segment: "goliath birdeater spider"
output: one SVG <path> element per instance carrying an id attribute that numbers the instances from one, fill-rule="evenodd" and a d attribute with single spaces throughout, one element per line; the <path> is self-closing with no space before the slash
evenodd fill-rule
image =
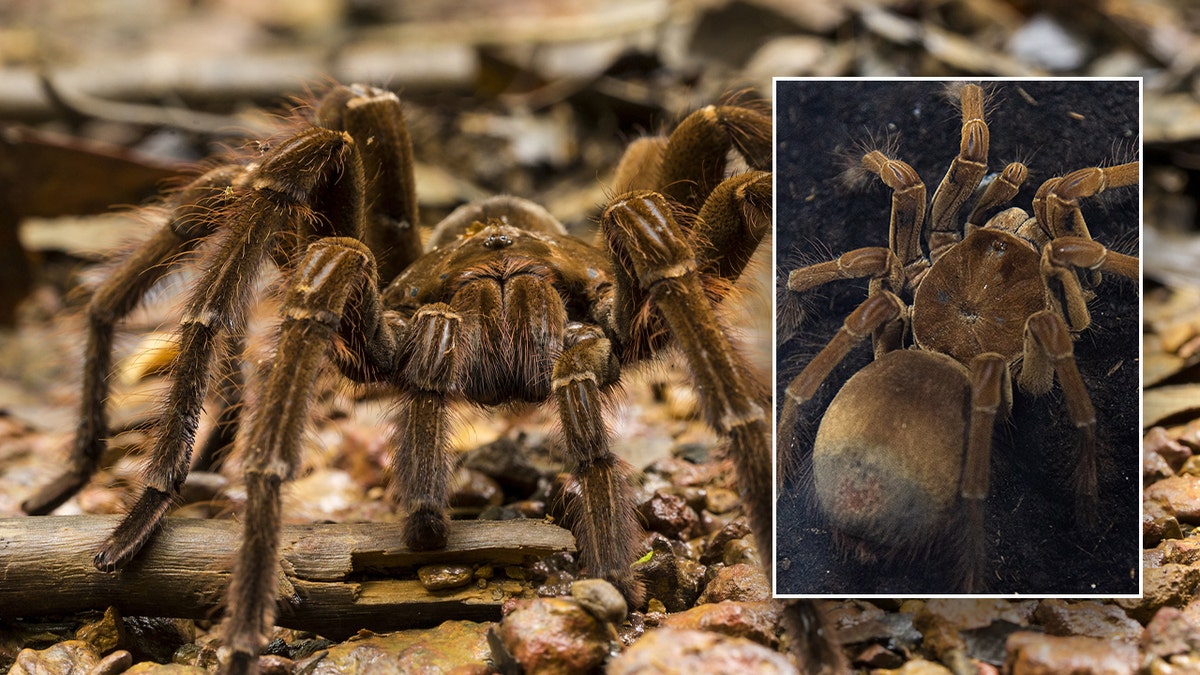
<path id="1" fill-rule="evenodd" d="M 1031 170 L 1043 172 L 1025 193 L 1030 212 L 1008 207 L 1032 173 L 1022 162 L 992 167 L 990 121 L 984 88 L 969 83 L 955 90 L 960 112 L 953 143 L 946 139 L 940 186 L 928 201 L 920 174 L 896 156 L 915 149 L 924 157 L 938 156 L 937 135 L 916 144 L 903 134 L 921 126 L 949 131 L 951 124 L 913 121 L 939 117 L 944 106 L 927 104 L 939 83 L 885 82 L 863 84 L 863 91 L 894 101 L 886 118 L 896 120 L 901 131 L 892 148 L 864 147 L 857 154 L 858 172 L 883 183 L 892 191 L 890 225 L 854 217 L 816 222 L 811 205 L 781 191 L 814 226 L 781 220 L 780 230 L 790 227 L 830 242 L 847 232 L 828 261 L 791 267 L 785 295 L 815 305 L 816 289 L 839 280 L 860 280 L 868 296 L 840 313 L 839 326 L 812 338 L 821 347 L 786 384 L 780 417 L 778 447 L 782 471 L 806 477 L 816 503 L 838 547 L 864 561 L 881 558 L 948 561 L 957 570 L 931 592 L 1053 592 L 1064 587 L 1011 588 L 996 569 L 996 556 L 1008 554 L 1009 564 L 1038 563 L 1049 552 L 988 551 L 983 505 L 991 499 L 992 442 L 1015 433 L 1004 422 L 1013 403 L 1013 384 L 1028 396 L 1057 392 L 1051 404 L 1074 441 L 1066 450 L 1038 453 L 1040 437 L 1021 442 L 1024 463 L 1063 474 L 1073 529 L 1105 534 L 1118 514 L 1123 527 L 1138 507 L 1131 499 L 1120 514 L 1101 511 L 1097 474 L 1102 440 L 1087 378 L 1104 379 L 1087 361 L 1076 364 L 1075 341 L 1094 342 L 1112 319 L 1092 323 L 1088 305 L 1097 295 L 1121 286 L 1098 286 L 1102 275 L 1137 280 L 1138 260 L 1093 241 L 1080 207 L 1107 190 L 1137 186 L 1139 163 L 1104 158 L 1122 151 L 1111 142 L 1084 137 L 1093 165 L 1063 160 L 1071 149 L 1057 134 L 1042 134 L 1037 141 L 1001 137 L 1009 153 L 1016 146 L 1036 155 Z M 1103 128 L 1099 120 L 1075 113 L 1033 83 L 997 83 L 1012 109 L 1046 129 Z M 1135 114 L 1116 127 L 1130 147 L 1136 142 L 1136 83 L 1128 82 L 1121 101 L 1133 101 Z M 869 340 L 875 349 L 872 362 L 840 368 L 839 364 Z M 811 401 L 820 389 L 838 393 L 817 421 Z M 1101 211 L 1088 220 L 1110 231 L 1122 231 Z M 1016 521 L 1031 511 L 1031 505 L 1016 503 L 1005 520 Z M 1123 393 L 1127 414 L 1136 412 L 1136 388 Z M 779 181 L 806 185 L 790 177 L 781 153 Z M 1075 100 L 1087 99 L 1093 90 L 1074 82 Z M 1124 530 L 1129 553 L 1136 552 L 1136 531 Z M 897 592 L 865 581 L 859 592 Z M 827 82 L 815 100 L 836 95 Z M 1111 450 L 1136 458 L 1135 445 Z M 1113 354 L 1114 368 L 1133 367 Z M 993 170 L 986 190 L 975 191 Z"/>
<path id="2" fill-rule="evenodd" d="M 229 164 L 207 172 L 176 194 L 169 222 L 117 269 L 95 294 L 88 308 L 88 340 L 82 413 L 68 471 L 23 504 L 28 513 L 46 513 L 75 492 L 95 470 L 107 439 L 105 405 L 113 330 L 179 255 L 212 238 L 178 329 L 179 350 L 140 497 L 94 558 L 99 570 L 117 570 L 134 558 L 158 528 L 188 474 L 198 417 L 213 382 L 236 382 L 239 365 L 216 358 L 223 351 L 238 354 L 259 269 L 271 261 L 283 272 L 283 307 L 275 354 L 263 367 L 261 391 L 253 392 L 239 421 L 217 426 L 240 437 L 247 493 L 243 540 L 228 597 L 225 639 L 232 672 L 250 670 L 276 616 L 281 483 L 291 478 L 321 363 L 330 359 L 348 380 L 387 386 L 401 402 L 395 421 L 390 496 L 405 513 L 404 538 L 414 550 L 444 547 L 451 466 L 447 435 L 450 405 L 463 401 L 488 406 L 514 402 L 555 403 L 578 492 L 574 525 L 584 571 L 610 580 L 636 607 L 643 593 L 630 568 L 641 542 L 628 466 L 611 452 L 601 408 L 625 369 L 677 344 L 696 381 L 703 418 L 727 440 L 746 510 L 765 558 L 770 548 L 771 450 L 766 391 L 732 346 L 714 310 L 769 230 L 771 207 L 771 119 L 753 105 L 708 106 L 688 116 L 670 135 L 631 143 L 620 164 L 595 243 L 574 238 L 541 206 L 505 195 L 461 207 L 436 226 L 425 244 L 420 239 L 409 134 L 396 95 L 366 86 L 338 86 L 316 103 L 313 120 L 251 162 Z M 728 172 L 731 151 L 740 155 L 751 170 Z"/>

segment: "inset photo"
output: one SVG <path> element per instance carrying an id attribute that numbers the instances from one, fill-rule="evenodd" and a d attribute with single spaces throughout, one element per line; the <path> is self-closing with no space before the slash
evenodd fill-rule
<path id="1" fill-rule="evenodd" d="M 787 596 L 1137 596 L 1141 579 L 1140 470 L 1140 80 L 780 80 L 775 81 L 777 320 L 776 384 L 777 466 L 775 593 Z"/>

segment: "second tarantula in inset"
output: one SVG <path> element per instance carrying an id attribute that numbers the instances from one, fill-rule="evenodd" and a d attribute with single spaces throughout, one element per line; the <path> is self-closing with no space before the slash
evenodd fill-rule
<path id="1" fill-rule="evenodd" d="M 643 593 L 630 568 L 641 542 L 628 466 L 611 452 L 601 409 L 624 369 L 678 344 L 697 384 L 703 417 L 728 440 L 742 497 L 762 551 L 770 551 L 771 461 L 765 390 L 736 352 L 714 311 L 722 290 L 738 278 L 769 228 L 771 203 L 771 118 L 750 106 L 708 106 L 687 117 L 669 137 L 644 139 L 630 146 L 616 172 L 616 195 L 604 211 L 596 244 L 573 238 L 545 208 L 505 195 L 462 207 L 439 224 L 424 247 L 420 241 L 409 137 L 397 96 L 375 88 L 334 87 L 315 107 L 315 123 L 276 143 L 256 162 L 213 169 L 182 190 L 169 223 L 113 274 L 91 301 L 83 413 L 69 472 L 24 504 L 29 513 L 44 512 L 70 495 L 94 471 L 106 438 L 104 404 L 114 322 L 126 315 L 174 257 L 208 235 L 216 240 L 188 301 L 179 330 L 179 351 L 140 498 L 94 558 L 101 571 L 126 565 L 153 535 L 188 474 L 197 420 L 217 368 L 221 341 L 240 344 L 257 272 L 271 260 L 284 272 L 283 316 L 276 351 L 238 425 L 247 492 L 244 534 L 229 593 L 226 639 L 232 671 L 250 670 L 276 615 L 281 484 L 292 476 L 318 373 L 327 358 L 351 381 L 386 384 L 399 398 L 390 495 L 405 512 L 404 539 L 415 550 L 445 546 L 451 468 L 447 432 L 451 404 L 462 401 L 485 405 L 555 402 L 578 491 L 572 519 L 585 571 L 610 580 L 636 607 Z M 752 170 L 726 177 L 729 152 L 738 152 Z"/>
<path id="2" fill-rule="evenodd" d="M 960 149 L 928 204 L 923 180 L 911 166 L 876 149 L 861 157 L 861 166 L 893 190 L 888 246 L 869 246 L 842 253 L 836 259 L 791 270 L 787 290 L 798 295 L 836 280 L 869 279 L 867 296 L 786 388 L 779 424 L 779 456 L 785 471 L 808 466 L 816 501 L 841 549 L 869 558 L 879 555 L 919 556 L 931 550 L 958 561 L 956 580 L 938 590 L 955 592 L 1030 591 L 1026 588 L 988 588 L 991 574 L 984 527 L 984 504 L 989 495 L 993 433 L 1013 405 L 1012 379 L 1024 393 L 1047 394 L 1057 380 L 1076 441 L 1070 490 L 1074 493 L 1076 523 L 1084 527 L 1098 520 L 1096 412 L 1074 356 L 1074 338 L 1092 324 L 1087 305 L 1102 273 L 1137 279 L 1138 258 L 1114 252 L 1092 239 L 1080 209 L 1081 202 L 1108 189 L 1137 185 L 1139 163 L 1083 168 L 1043 181 L 1032 201 L 1032 214 L 1015 207 L 996 213 L 1017 195 L 1029 172 L 1023 164 L 1012 162 L 996 175 L 968 213 L 964 210 L 989 169 L 989 134 L 982 88 L 969 84 L 961 87 Z M 806 405 L 843 359 L 868 337 L 874 345 L 874 359 L 846 381 L 820 419 L 810 458 L 799 455 L 800 421 Z"/>

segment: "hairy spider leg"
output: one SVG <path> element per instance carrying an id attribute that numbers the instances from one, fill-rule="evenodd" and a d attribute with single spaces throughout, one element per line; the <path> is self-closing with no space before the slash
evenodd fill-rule
<path id="1" fill-rule="evenodd" d="M 772 176 L 769 172 L 749 171 L 731 177 L 717 186 L 700 209 L 699 221 L 692 225 L 692 243 L 700 274 L 705 277 L 734 281 L 739 278 L 758 246 L 770 229 L 772 202 Z"/>
<path id="2" fill-rule="evenodd" d="M 424 252 L 419 233 L 418 203 L 413 172 L 413 150 L 411 138 L 399 98 L 392 92 L 362 85 L 336 86 L 322 98 L 316 110 L 317 124 L 332 130 L 348 132 L 354 140 L 365 171 L 366 218 L 364 240 L 374 255 L 381 279 L 390 280 L 397 276 Z"/>
<path id="3" fill-rule="evenodd" d="M 1112 273 L 1134 281 L 1140 277 L 1140 262 L 1138 258 L 1114 252 L 1089 237 L 1060 236 L 1047 243 L 1042 249 L 1040 268 L 1051 309 L 1031 316 L 1026 325 L 1023 367 L 1019 380 L 1022 389 L 1038 394 L 1049 392 L 1053 381 L 1052 372 L 1056 374 L 1066 400 L 1069 416 L 1080 431 L 1079 458 L 1073 479 L 1076 498 L 1076 517 L 1083 525 L 1096 522 L 1098 498 L 1096 480 L 1095 416 L 1089 395 L 1075 365 L 1071 334 L 1089 327 L 1091 318 L 1086 306 L 1087 297 L 1079 279 L 1086 273 L 1097 275 L 1103 272 Z"/>
<path id="4" fill-rule="evenodd" d="M 868 295 L 874 295 L 884 291 L 895 294 L 901 292 L 905 284 L 905 270 L 900 260 L 891 249 L 880 247 L 865 247 L 847 252 L 833 260 L 795 269 L 788 274 L 787 289 L 792 292 L 801 293 L 834 281 L 863 278 L 869 279 Z M 904 324 L 892 322 L 881 326 L 876 332 L 874 351 L 878 355 L 901 346 Z"/>
<path id="5" fill-rule="evenodd" d="M 1049 179 L 1040 186 L 1033 201 L 1034 213 L 1038 223 L 1051 239 L 1073 236 L 1091 240 L 1091 236 L 1079 206 L 1079 200 L 1096 195 L 1110 188 L 1138 185 L 1140 173 L 1140 162 L 1132 162 L 1110 167 L 1090 167 L 1074 171 L 1064 176 Z M 1099 272 L 1092 271 L 1086 274 L 1081 273 L 1081 280 L 1090 290 L 1100 283 Z"/>
<path id="6" fill-rule="evenodd" d="M 254 673 L 259 652 L 267 643 L 267 633 L 274 624 L 279 596 L 279 542 L 282 483 L 291 479 L 297 466 L 300 443 L 322 363 L 342 322 L 350 298 L 370 295 L 378 283 L 372 255 L 364 244 L 354 238 L 329 237 L 310 245 L 287 289 L 275 358 L 265 364 L 266 378 L 253 415 L 248 416 L 244 472 L 247 494 L 242 540 L 235 562 L 227 598 L 227 619 L 224 633 L 226 646 L 231 650 L 228 673 Z M 374 313 L 368 316 L 358 307 L 359 323 L 378 326 L 382 320 L 376 303 Z"/>
<path id="7" fill-rule="evenodd" d="M 959 553 L 959 587 L 966 593 L 978 592 L 986 589 L 985 571 L 988 561 L 984 524 L 984 503 L 989 491 L 991 449 L 995 424 L 999 414 L 1007 414 L 1012 399 L 1011 380 L 1007 360 L 1003 355 L 989 352 L 974 356 L 969 365 L 971 406 L 960 486 L 960 493 L 963 503 L 961 532 L 966 540 Z"/>
<path id="8" fill-rule="evenodd" d="M 810 399 L 832 371 L 858 343 L 879 331 L 882 327 L 904 321 L 909 310 L 894 293 L 883 291 L 869 296 L 847 316 L 839 330 L 827 344 L 787 386 L 777 428 L 776 457 L 781 486 L 791 476 L 805 474 L 805 460 L 800 457 L 794 434 L 799 421 L 799 410 Z M 901 347 L 898 343 L 882 347 L 887 351 Z"/>
<path id="9" fill-rule="evenodd" d="M 118 266 L 93 295 L 86 310 L 87 331 L 80 416 L 66 471 L 23 503 L 21 508 L 30 515 L 42 515 L 51 512 L 78 491 L 94 473 L 107 444 L 108 426 L 105 405 L 109 389 L 114 327 L 138 305 L 149 289 L 173 268 L 173 264 L 180 256 L 193 250 L 203 238 L 218 226 L 211 216 L 229 201 L 229 191 L 243 176 L 243 168 L 234 166 L 225 166 L 208 172 L 193 181 L 175 196 L 168 222 Z M 226 403 L 214 437 L 227 438 L 233 433 L 229 428 L 235 415 L 225 412 L 236 407 Z M 222 368 L 231 375 L 230 366 Z"/>
<path id="10" fill-rule="evenodd" d="M 643 588 L 631 571 L 640 541 L 633 490 L 632 467 L 611 451 L 602 413 L 607 391 L 618 381 L 619 367 L 610 342 L 599 327 L 573 323 L 568 327 L 564 350 L 555 361 L 552 384 L 568 453 L 573 462 L 572 471 L 581 491 L 573 506 L 572 518 L 584 564 L 588 570 L 611 581 L 627 599 L 632 607 L 639 607 L 645 598 Z"/>
<path id="11" fill-rule="evenodd" d="M 1096 524 L 1098 516 L 1098 497 L 1096 467 L 1096 416 L 1090 396 L 1076 365 L 1070 329 L 1059 314 L 1051 309 L 1033 314 L 1026 323 L 1023 370 L 1019 382 L 1023 389 L 1036 393 L 1047 393 L 1053 380 L 1051 374 L 1055 375 L 1063 392 L 1069 417 L 1079 432 L 1078 455 L 1073 478 L 1073 485 L 1076 504 L 1076 520 L 1082 525 L 1090 527 Z"/>
<path id="12" fill-rule="evenodd" d="M 771 502 L 769 428 L 761 405 L 763 397 L 747 374 L 749 370 L 730 343 L 703 288 L 695 256 L 665 197 L 654 192 L 635 192 L 624 195 L 609 206 L 602 217 L 602 226 L 615 266 L 624 270 L 614 289 L 614 305 L 651 303 L 663 318 L 670 333 L 678 343 L 698 385 L 703 418 L 714 429 L 731 440 L 730 456 L 735 464 L 739 487 L 756 538 L 769 552 Z M 623 335 L 629 335 L 629 325 L 619 327 Z"/>
<path id="13" fill-rule="evenodd" d="M 1139 183 L 1140 162 L 1131 162 L 1111 167 L 1090 167 L 1076 170 L 1063 176 L 1047 180 L 1039 189 L 1033 202 L 1035 213 L 1039 221 L 1052 238 L 1071 236 L 1092 239 L 1080 209 L 1079 200 L 1097 195 L 1108 189 L 1135 185 Z"/>
<path id="14" fill-rule="evenodd" d="M 680 224 L 688 231 L 702 274 L 730 281 L 737 280 L 770 227 L 771 175 L 765 170 L 771 167 L 771 119 L 756 110 L 732 106 L 708 106 L 691 114 L 667 137 L 660 136 L 638 139 L 627 148 L 615 172 L 614 194 L 643 190 L 658 191 L 683 206 L 686 213 L 698 214 L 698 218 Z M 726 178 L 730 150 L 736 150 L 753 170 Z"/>
<path id="15" fill-rule="evenodd" d="M 705 107 L 690 114 L 675 128 L 662 148 L 656 185 L 661 193 L 685 207 L 689 213 L 697 213 L 713 192 L 726 178 L 727 158 L 730 150 L 736 150 L 753 170 L 768 171 L 772 165 L 771 120 L 769 116 L 751 108 L 721 105 Z"/>
<path id="16" fill-rule="evenodd" d="M 179 331 L 180 348 L 172 372 L 172 384 L 145 472 L 143 493 L 94 558 L 96 568 L 109 572 L 128 563 L 157 529 L 187 475 L 196 427 L 212 374 L 212 364 L 220 335 L 227 330 L 241 331 L 254 280 L 264 261 L 273 253 L 277 234 L 295 232 L 301 242 L 326 228 L 334 234 L 362 235 L 362 170 L 350 138 L 344 133 L 315 128 L 302 132 L 275 150 L 246 178 L 246 186 L 224 216 L 229 225 L 189 301 Z M 313 202 L 323 206 L 321 222 L 314 222 Z"/>
<path id="17" fill-rule="evenodd" d="M 1063 236 L 1052 240 L 1043 247 L 1040 268 L 1052 306 L 1074 333 L 1083 330 L 1090 325 L 1090 313 L 1085 305 L 1089 297 L 1081 286 L 1080 277 L 1086 274 L 1113 273 L 1135 281 L 1140 277 L 1139 258 L 1111 251 L 1101 244 L 1089 238 L 1069 236 Z"/>
<path id="18" fill-rule="evenodd" d="M 245 386 L 245 377 L 242 366 L 246 343 L 244 332 L 238 325 L 226 331 L 222 336 L 224 343 L 219 349 L 220 358 L 217 368 L 217 387 L 214 398 L 218 406 L 214 427 L 194 454 L 191 464 L 191 470 L 196 471 L 212 470 L 218 467 L 235 442 L 237 436 Z"/>
<path id="19" fill-rule="evenodd" d="M 401 344 L 402 379 L 408 384 L 400 411 L 394 451 L 390 465 L 392 480 L 388 492 L 393 501 L 405 508 L 404 541 L 415 550 L 427 550 L 445 547 L 449 524 L 445 509 L 449 499 L 451 458 L 448 440 L 448 399 L 461 373 L 465 340 L 462 314 L 444 302 L 422 306 L 412 318 L 407 337 Z"/>
<path id="20" fill-rule="evenodd" d="M 797 656 L 801 666 L 800 672 L 810 675 L 842 675 L 850 672 L 849 665 L 835 636 L 836 628 L 814 599 L 806 599 L 782 601 L 783 609 L 782 617 L 786 632 L 795 643 L 790 650 Z"/>
<path id="21" fill-rule="evenodd" d="M 965 84 L 961 90 L 960 101 L 962 122 L 959 152 L 953 160 L 933 196 L 930 207 L 930 229 L 927 235 L 931 263 L 935 263 L 941 255 L 959 242 L 963 235 L 958 220 L 960 210 L 979 185 L 987 171 L 987 162 L 989 147 L 989 130 L 984 118 L 984 96 L 981 88 L 974 84 Z"/>
<path id="22" fill-rule="evenodd" d="M 631 144 L 619 164 L 614 183 L 617 194 L 656 189 L 683 207 L 682 213 L 699 214 L 696 221 L 671 222 L 687 239 L 657 242 L 672 248 L 690 247 L 693 270 L 684 275 L 689 281 L 640 278 L 636 270 L 645 252 L 628 247 L 639 245 L 634 237 L 618 242 L 611 231 L 618 228 L 605 225 L 599 234 L 614 259 L 614 320 L 621 336 L 629 336 L 625 358 L 638 359 L 661 347 L 668 331 L 647 311 L 647 295 L 690 307 L 704 296 L 690 279 L 699 278 L 702 286 L 736 281 L 769 228 L 771 196 L 771 122 L 769 117 L 754 110 L 736 106 L 710 106 L 690 114 L 667 139 L 649 138 Z M 748 509 L 759 550 L 764 552 L 765 570 L 769 579 L 772 555 L 769 448 L 757 449 L 758 431 L 741 426 L 734 437 L 733 456 L 744 495 L 749 495 Z M 845 672 L 848 666 L 816 603 L 803 599 L 785 606 L 793 649 L 806 673 Z M 736 149 L 754 171 L 725 179 L 729 149 Z M 681 321 L 693 321 L 706 329 L 716 324 L 709 307 L 704 314 L 676 318 Z M 690 344 L 677 335 L 690 361 L 706 354 L 704 344 Z M 679 329 L 669 318 L 670 333 Z M 680 295 L 679 286 L 693 289 Z M 765 400 L 765 395 L 747 394 Z M 701 376 L 694 363 L 692 372 Z M 707 375 L 696 380 L 705 384 Z M 724 332 L 716 331 L 724 343 Z M 708 394 L 710 384 L 701 389 Z"/>
<path id="23" fill-rule="evenodd" d="M 921 236 L 926 210 L 926 187 L 914 169 L 905 162 L 887 157 L 881 151 L 875 150 L 865 154 L 861 161 L 862 166 L 878 176 L 885 185 L 893 191 L 889 229 L 889 249 L 895 253 L 902 263 L 909 286 L 915 286 L 929 267 L 929 263 L 922 249 Z"/>
<path id="24" fill-rule="evenodd" d="M 1007 165 L 996 178 L 989 183 L 983 194 L 976 203 L 968 217 L 965 233 L 969 234 L 984 225 L 998 208 L 1011 200 L 1018 194 L 1021 187 L 1028 178 L 1028 168 L 1020 162 L 1014 162 Z"/>

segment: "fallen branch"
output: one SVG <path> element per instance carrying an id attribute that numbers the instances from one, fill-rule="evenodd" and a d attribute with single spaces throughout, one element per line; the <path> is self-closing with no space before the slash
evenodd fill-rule
<path id="1" fill-rule="evenodd" d="M 333 524 L 287 526 L 282 531 L 282 566 L 300 601 L 282 605 L 278 625 L 312 631 L 337 640 L 363 629 L 381 631 L 435 625 L 449 619 L 498 620 L 501 602 L 510 595 L 491 582 L 483 589 L 474 584 L 444 591 L 428 591 L 411 576 L 417 567 L 435 563 L 513 565 L 575 548 L 570 532 L 540 521 L 453 521 L 445 550 L 414 552 L 403 546 L 397 523 Z M 91 557 L 118 522 L 115 515 L 0 519 L 0 617 L 28 617 L 78 612 L 115 606 L 126 616 L 165 616 L 196 619 L 217 617 L 240 536 L 240 526 L 233 521 L 172 519 L 133 562 L 117 573 L 104 573 L 93 568 Z M 394 578 L 402 572 L 411 579 Z"/>

